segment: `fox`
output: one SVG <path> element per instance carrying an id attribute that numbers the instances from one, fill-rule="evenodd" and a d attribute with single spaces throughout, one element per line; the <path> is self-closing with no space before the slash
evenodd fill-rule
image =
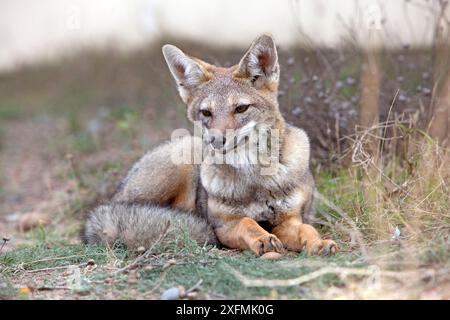
<path id="1" fill-rule="evenodd" d="M 313 220 L 315 211 L 314 200 L 315 182 L 310 168 L 310 143 L 305 131 L 287 123 L 280 112 L 278 101 L 278 88 L 280 77 L 280 69 L 275 41 L 269 34 L 263 34 L 255 39 L 238 64 L 227 68 L 214 65 L 186 54 L 177 47 L 167 44 L 162 47 L 162 52 L 182 100 L 186 106 L 187 117 L 203 132 L 201 136 L 185 136 L 163 143 L 147 153 L 134 164 L 118 187 L 110 202 L 93 209 L 88 215 L 85 226 L 84 239 L 86 243 L 111 245 L 118 241 L 122 242 L 131 250 L 150 247 L 165 231 L 172 238 L 185 231 L 194 241 L 242 251 L 249 250 L 259 256 L 272 252 L 283 254 L 288 251 L 299 252 L 305 251 L 310 255 L 334 255 L 339 249 L 335 241 L 322 238 L 317 230 L 310 224 Z M 246 147 L 249 134 L 258 131 L 277 132 L 277 148 L 259 136 L 251 140 L 258 145 L 266 145 L 278 160 L 271 163 L 269 173 L 261 173 L 267 165 Z M 201 154 L 202 161 L 173 161 L 175 155 L 190 151 L 195 156 Z M 235 152 L 236 156 L 216 161 L 231 150 Z"/>

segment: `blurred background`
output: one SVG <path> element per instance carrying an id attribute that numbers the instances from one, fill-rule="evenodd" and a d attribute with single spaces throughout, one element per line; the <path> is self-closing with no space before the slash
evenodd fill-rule
<path id="1" fill-rule="evenodd" d="M 202 0 L 193 1 L 161 0 L 101 0 L 93 2 L 86 0 L 48 0 L 41 2 L 25 0 L 3 0 L 1 4 L 0 21 L 0 36 L 2 47 L 0 58 L 0 67 L 4 70 L 13 68 L 25 62 L 30 63 L 56 58 L 62 54 L 89 48 L 101 48 L 108 44 L 126 51 L 147 45 L 160 39 L 169 37 L 205 43 L 209 46 L 245 49 L 258 33 L 269 32 L 275 36 L 279 45 L 289 47 L 309 45 L 332 48 L 343 47 L 349 40 L 361 47 L 371 46 L 367 38 L 370 28 L 380 29 L 382 46 L 394 49 L 410 46 L 415 48 L 431 46 L 440 7 L 439 1 L 425 0 L 406 1 L 402 0 L 386 1 L 363 0 L 329 1 L 287 0 L 283 1 L 263 0 L 252 0 L 231 4 L 224 0 L 212 1 Z"/>
<path id="2" fill-rule="evenodd" d="M 304 0 L 193 1 L 157 0 L 95 0 L 0 0 L 0 232 L 7 233 L 28 213 L 50 215 L 55 223 L 62 225 L 90 205 L 110 195 L 118 181 L 132 162 L 154 145 L 169 138 L 173 129 L 190 126 L 185 117 L 185 108 L 178 96 L 161 53 L 161 44 L 172 43 L 188 53 L 211 63 L 227 66 L 237 63 L 254 38 L 262 32 L 272 33 L 278 45 L 281 68 L 281 78 L 279 95 L 281 110 L 288 121 L 305 129 L 312 139 L 314 172 L 346 164 L 356 127 L 365 128 L 387 120 L 404 121 L 426 132 L 441 142 L 447 142 L 449 93 L 448 64 L 448 24 L 450 17 L 448 2 L 441 0 L 346 1 Z M 78 220 L 73 227 L 64 227 L 61 234 L 76 242 L 79 225 Z M 384 136 L 396 134 L 391 128 L 384 127 Z M 402 144 L 389 144 L 392 150 L 402 149 Z"/>

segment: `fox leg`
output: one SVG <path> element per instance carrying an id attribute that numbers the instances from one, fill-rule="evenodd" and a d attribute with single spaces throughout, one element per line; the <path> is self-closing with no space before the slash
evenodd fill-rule
<path id="1" fill-rule="evenodd" d="M 253 219 L 246 217 L 241 217 L 222 215 L 219 217 L 216 215 L 213 220 L 214 222 L 216 236 L 222 244 L 229 248 L 245 250 L 250 250 L 259 255 L 273 251 L 281 253 L 284 249 L 282 242 L 273 234 L 271 234 L 265 230 Z"/>
<path id="2" fill-rule="evenodd" d="M 281 216 L 278 218 L 272 231 L 281 241 L 288 250 L 300 252 L 305 248 L 310 255 L 316 254 L 333 255 L 339 250 L 336 244 L 333 240 L 323 240 L 315 228 L 311 225 L 302 223 L 300 215 L 296 214 L 287 214 Z"/>

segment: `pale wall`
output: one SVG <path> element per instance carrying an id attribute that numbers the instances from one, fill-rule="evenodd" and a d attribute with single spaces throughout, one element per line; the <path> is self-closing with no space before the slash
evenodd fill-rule
<path id="1" fill-rule="evenodd" d="M 368 30 L 379 30 L 384 46 L 397 47 L 407 44 L 414 46 L 431 45 L 434 20 L 430 4 L 422 0 L 406 2 L 402 0 L 377 1 L 373 0 L 253 0 L 240 1 L 232 0 L 78 0 L 0 0 L 0 70 L 11 69 L 17 64 L 51 58 L 83 47 L 99 46 L 112 42 L 124 49 L 134 48 L 153 39 L 162 33 L 174 36 L 207 42 L 213 45 L 230 45 L 246 47 L 257 34 L 264 32 L 272 33 L 279 44 L 288 46 L 307 43 L 306 39 L 312 40 L 316 44 L 324 46 L 337 46 L 350 36 L 349 28 L 354 31 L 358 43 L 362 46 L 368 46 Z"/>

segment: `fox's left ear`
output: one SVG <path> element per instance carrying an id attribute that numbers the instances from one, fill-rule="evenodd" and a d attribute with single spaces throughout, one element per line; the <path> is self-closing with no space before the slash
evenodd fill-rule
<path id="1" fill-rule="evenodd" d="M 278 86 L 279 76 L 279 70 L 278 57 L 275 42 L 271 36 L 264 34 L 256 39 L 239 63 L 237 71 L 235 72 L 235 76 L 241 78 L 247 78 L 258 90 L 264 87 L 272 91 L 276 91 Z"/>

